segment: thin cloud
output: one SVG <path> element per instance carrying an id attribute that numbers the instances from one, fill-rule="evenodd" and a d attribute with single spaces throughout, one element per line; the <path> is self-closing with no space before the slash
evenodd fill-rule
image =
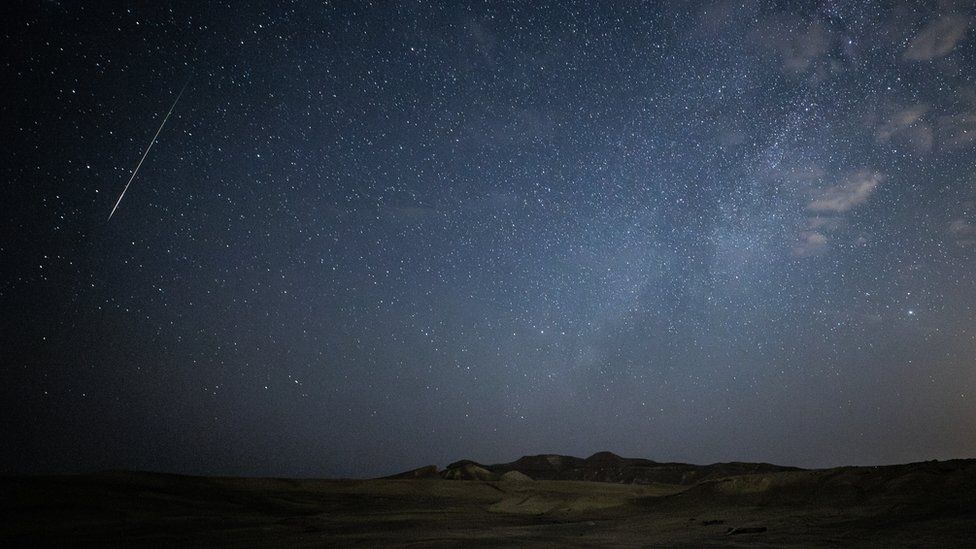
<path id="1" fill-rule="evenodd" d="M 807 229 L 819 231 L 832 231 L 840 229 L 844 227 L 844 222 L 843 218 L 837 217 L 824 217 L 815 216 L 807 218 Z"/>
<path id="2" fill-rule="evenodd" d="M 843 213 L 867 201 L 884 178 L 883 174 L 866 170 L 862 170 L 840 183 L 825 189 L 812 201 L 808 204 L 807 209 L 811 211 L 822 212 Z"/>
<path id="3" fill-rule="evenodd" d="M 797 257 L 807 257 L 821 254 L 827 250 L 827 236 L 821 232 L 809 230 L 801 231 L 797 241 L 792 250 L 793 255 Z"/>
<path id="4" fill-rule="evenodd" d="M 947 232 L 957 245 L 964 247 L 968 247 L 976 244 L 976 225 L 963 218 L 952 220 L 948 227 Z"/>
<path id="5" fill-rule="evenodd" d="M 885 177 L 877 171 L 862 170 L 851 175 L 837 184 L 821 189 L 806 207 L 807 211 L 814 212 L 806 217 L 804 225 L 800 231 L 791 251 L 794 257 L 810 257 L 824 254 L 830 247 L 830 240 L 839 234 L 843 237 L 847 224 L 846 212 L 867 201 Z M 854 241 L 854 245 L 863 245 L 866 241 L 863 236 Z"/>
<path id="6" fill-rule="evenodd" d="M 836 44 L 836 37 L 822 24 L 816 20 L 808 20 L 794 15 L 784 14 L 776 14 L 761 21 L 753 30 L 751 38 L 760 48 L 778 57 L 784 72 L 794 74 L 819 73 L 835 69 L 829 61 L 829 54 Z"/>
<path id="7" fill-rule="evenodd" d="M 784 67 L 789 70 L 799 72 L 806 71 L 815 62 L 826 55 L 830 51 L 832 41 L 829 32 L 819 23 L 815 22 L 783 44 L 780 52 L 783 57 Z"/>
<path id="8" fill-rule="evenodd" d="M 933 129 L 923 118 L 928 110 L 928 105 L 919 104 L 908 107 L 895 112 L 886 120 L 875 129 L 875 138 L 877 142 L 886 144 L 890 143 L 896 145 L 907 145 L 919 152 L 927 152 L 931 150 L 934 142 Z"/>
<path id="9" fill-rule="evenodd" d="M 903 55 L 904 59 L 916 61 L 927 61 L 946 55 L 965 37 L 969 21 L 964 17 L 952 15 L 940 18 L 926 25 L 910 42 Z"/>
<path id="10" fill-rule="evenodd" d="M 939 141 L 941 146 L 951 149 L 973 146 L 976 142 L 976 113 L 965 113 L 961 114 L 943 116 L 940 120 L 939 129 Z"/>

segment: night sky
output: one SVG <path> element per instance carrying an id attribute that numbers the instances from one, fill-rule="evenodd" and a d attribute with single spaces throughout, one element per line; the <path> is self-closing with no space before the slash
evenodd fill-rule
<path id="1" fill-rule="evenodd" d="M 0 467 L 5 472 L 57 472 L 123 468 L 206 474 L 371 476 L 464 458 L 491 463 L 535 453 L 589 454 L 601 450 L 665 461 L 763 461 L 802 466 L 887 463 L 976 456 L 976 10 L 972 2 L 617 2 L 377 2 L 82 2 L 61 0 L 3 7 L 3 235 L 0 241 Z M 111 221 L 107 216 L 183 85 L 187 87 Z"/>

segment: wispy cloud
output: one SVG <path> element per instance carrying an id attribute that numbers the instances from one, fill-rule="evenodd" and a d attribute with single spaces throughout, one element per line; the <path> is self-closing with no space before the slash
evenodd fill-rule
<path id="1" fill-rule="evenodd" d="M 825 234 L 821 232 L 812 230 L 805 230 L 800 232 L 799 237 L 792 250 L 793 255 L 797 257 L 807 257 L 821 254 L 827 250 L 827 238 Z"/>
<path id="2" fill-rule="evenodd" d="M 844 213 L 867 201 L 867 200 L 884 179 L 883 175 L 878 172 L 867 170 L 861 170 L 837 184 L 824 189 L 808 204 L 807 209 L 816 212 Z"/>
<path id="3" fill-rule="evenodd" d="M 807 70 L 815 61 L 825 56 L 829 52 L 831 45 L 831 36 L 825 28 L 818 23 L 814 22 L 787 41 L 781 45 L 780 53 L 783 57 L 784 67 L 789 70 L 800 72 Z"/>
<path id="4" fill-rule="evenodd" d="M 973 246 L 976 242 L 976 225 L 963 218 L 959 218 L 950 222 L 947 229 L 947 232 L 957 245 L 964 247 Z"/>
<path id="5" fill-rule="evenodd" d="M 940 118 L 939 125 L 939 140 L 940 146 L 952 149 L 976 145 L 976 112 L 971 112 L 944 116 Z"/>
<path id="6" fill-rule="evenodd" d="M 787 13 L 779 13 L 760 19 L 750 34 L 751 41 L 762 50 L 779 58 L 782 70 L 790 74 L 812 74 L 821 78 L 841 68 L 837 59 L 831 59 L 830 54 L 837 46 L 839 37 L 818 20 Z"/>
<path id="7" fill-rule="evenodd" d="M 831 241 L 839 235 L 843 239 L 850 239 L 843 234 L 848 225 L 846 213 L 855 207 L 867 201 L 884 179 L 882 173 L 865 169 L 851 174 L 837 183 L 817 191 L 806 207 L 808 214 L 791 251 L 794 257 L 808 257 L 820 255 L 829 250 Z M 853 241 L 853 245 L 864 245 L 867 241 L 863 235 Z"/>
<path id="8" fill-rule="evenodd" d="M 976 146 L 976 107 L 964 108 L 953 113 L 937 115 L 925 104 L 918 104 L 905 107 L 890 109 L 885 117 L 868 123 L 873 129 L 876 142 L 905 150 L 912 150 L 917 153 L 925 153 L 934 149 L 947 150 Z"/>
<path id="9" fill-rule="evenodd" d="M 904 59 L 916 61 L 925 61 L 941 57 L 947 54 L 965 37 L 969 22 L 965 17 L 954 15 L 948 15 L 935 20 L 927 24 L 910 42 L 903 54 Z"/>
<path id="10" fill-rule="evenodd" d="M 895 145 L 906 145 L 918 152 L 927 152 L 931 150 L 934 142 L 933 130 L 931 125 L 923 118 L 929 109 L 927 105 L 917 104 L 896 111 L 875 128 L 875 139 L 880 143 L 891 143 Z"/>

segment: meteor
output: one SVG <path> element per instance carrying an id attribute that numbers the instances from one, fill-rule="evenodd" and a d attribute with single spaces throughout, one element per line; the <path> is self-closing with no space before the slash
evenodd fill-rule
<path id="1" fill-rule="evenodd" d="M 134 170 L 109 215 L 108 220 L 113 216 L 121 201 L 135 177 L 148 154 L 160 134 L 168 119 L 174 110 L 189 82 L 188 80 L 182 88 L 168 111 L 164 117 L 160 125 Z"/>

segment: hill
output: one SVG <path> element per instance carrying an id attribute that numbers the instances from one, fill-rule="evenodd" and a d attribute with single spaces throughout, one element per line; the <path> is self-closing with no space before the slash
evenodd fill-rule
<path id="1" fill-rule="evenodd" d="M 449 464 L 442 472 L 432 465 L 398 474 L 385 478 L 430 478 L 436 474 L 441 478 L 453 480 L 499 480 L 505 473 L 516 472 L 536 480 L 567 480 L 632 484 L 667 484 L 688 486 L 707 480 L 750 474 L 775 473 L 789 471 L 801 471 L 797 468 L 780 466 L 763 463 L 747 463 L 735 462 L 700 465 L 677 463 L 662 463 L 640 458 L 625 458 L 610 452 L 598 452 L 586 458 L 553 454 L 524 456 L 512 462 L 496 464 L 482 464 L 466 459 Z"/>

